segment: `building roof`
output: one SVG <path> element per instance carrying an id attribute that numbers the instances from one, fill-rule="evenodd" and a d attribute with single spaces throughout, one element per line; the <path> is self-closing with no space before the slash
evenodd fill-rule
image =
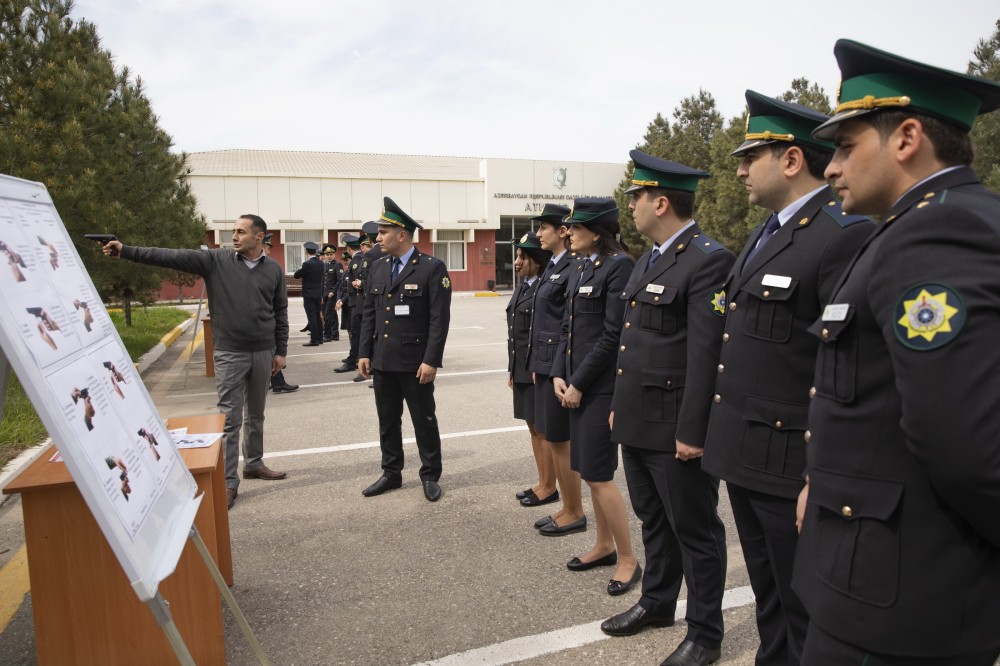
<path id="1" fill-rule="evenodd" d="M 445 157 L 299 151 L 233 149 L 188 153 L 188 165 L 195 176 L 263 176 L 435 180 L 481 181 L 479 157 Z"/>

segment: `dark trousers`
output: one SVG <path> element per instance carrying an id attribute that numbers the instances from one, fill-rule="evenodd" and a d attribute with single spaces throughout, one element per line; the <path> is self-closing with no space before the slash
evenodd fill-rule
<path id="1" fill-rule="evenodd" d="M 307 324 L 309 331 L 311 343 L 322 342 L 321 300 L 321 298 L 307 298 L 303 297 L 303 303 L 307 319 Z"/>
<path id="2" fill-rule="evenodd" d="M 404 457 L 401 424 L 404 399 L 410 413 L 421 463 L 419 475 L 422 481 L 438 481 L 442 472 L 441 453 L 441 442 L 435 412 L 434 383 L 420 384 L 414 372 L 384 372 L 375 370 L 373 377 L 375 396 L 380 429 L 380 443 L 382 454 L 382 468 L 385 476 L 400 478 L 404 465 Z"/>
<path id="3" fill-rule="evenodd" d="M 332 298 L 326 298 L 323 304 L 323 334 L 324 338 L 339 338 L 339 326 L 338 315 L 336 309 L 336 299 Z"/>
<path id="4" fill-rule="evenodd" d="M 699 460 L 678 461 L 674 452 L 657 451 L 622 445 L 622 459 L 633 509 L 643 525 L 642 531 L 646 557 L 646 565 L 639 604 L 652 613 L 671 613 L 676 604 L 682 580 L 686 583 L 688 593 L 686 619 L 688 626 L 686 638 L 703 647 L 715 648 L 721 645 L 723 634 L 722 600 L 727 569 L 725 529 L 717 513 L 718 481 L 702 471 Z"/>
<path id="5" fill-rule="evenodd" d="M 985 652 L 941 657 L 920 657 L 887 655 L 875 653 L 842 641 L 819 628 L 815 623 L 810 621 L 803 651 L 801 664 L 811 666 L 993 666 L 1000 654 L 1000 647 L 994 648 Z"/>
<path id="6" fill-rule="evenodd" d="M 755 663 L 759 666 L 780 665 L 796 666 L 802 662 L 802 649 L 808 626 L 808 617 L 804 607 L 791 588 L 792 572 L 798 535 L 796 527 L 796 500 L 770 495 L 727 483 L 727 487 L 745 561 L 756 600 L 756 619 L 760 641 Z"/>
<path id="7" fill-rule="evenodd" d="M 349 335 L 350 333 L 350 348 L 348 365 L 356 365 L 358 360 L 360 335 L 362 320 L 362 307 L 352 307 L 351 310 Z"/>

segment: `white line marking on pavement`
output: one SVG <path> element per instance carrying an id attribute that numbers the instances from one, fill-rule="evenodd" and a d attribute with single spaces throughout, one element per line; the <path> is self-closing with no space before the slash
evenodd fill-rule
<path id="1" fill-rule="evenodd" d="M 284 451 L 268 452 L 268 458 L 338 452 L 343 451 L 379 447 L 379 441 L 358 443 Z M 526 425 L 441 434 L 441 440 L 523 431 L 527 430 Z M 403 444 L 411 444 L 416 442 L 414 437 L 403 438 Z"/>
<path id="2" fill-rule="evenodd" d="M 487 374 L 491 374 L 508 373 L 506 369 L 498 370 L 485 370 L 445 373 L 438 373 L 436 377 L 437 379 L 449 377 L 465 376 Z M 351 379 L 340 381 L 311 384 L 301 384 L 299 388 L 318 388 L 332 386 L 348 385 L 359 384 Z M 194 397 L 218 396 L 215 392 L 207 393 L 180 393 L 166 396 L 167 399 L 182 399 Z"/>
<path id="3" fill-rule="evenodd" d="M 440 659 L 420 663 L 414 666 L 465 666 L 473 663 L 479 666 L 500 666 L 570 649 L 611 638 L 600 630 L 600 621 L 589 623 L 536 635 L 517 638 L 488 646 L 446 656 Z M 753 592 L 749 586 L 727 590 L 724 594 L 722 605 L 723 610 L 750 605 L 754 602 Z M 686 601 L 679 601 L 674 618 L 682 621 L 686 612 Z"/>

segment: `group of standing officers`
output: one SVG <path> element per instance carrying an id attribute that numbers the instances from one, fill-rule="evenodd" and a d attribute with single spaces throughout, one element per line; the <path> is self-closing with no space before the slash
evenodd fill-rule
<path id="1" fill-rule="evenodd" d="M 682 579 L 687 586 L 686 636 L 663 664 L 710 664 L 721 658 L 722 604 L 727 569 L 724 527 L 717 513 L 719 480 L 725 480 L 756 604 L 760 664 L 993 664 L 1000 652 L 1000 412 L 995 387 L 1000 358 L 1000 198 L 984 189 L 972 169 L 971 127 L 977 115 L 1000 108 L 1000 84 L 914 62 L 846 39 L 834 47 L 843 80 L 833 117 L 748 90 L 746 140 L 732 152 L 751 203 L 771 212 L 737 256 L 703 233 L 692 218 L 698 182 L 710 174 L 637 151 L 629 153 L 634 165 L 629 206 L 638 232 L 654 243 L 637 261 L 618 238 L 618 210 L 613 199 L 576 199 L 573 210 L 549 204 L 534 220 L 538 230 L 515 241 L 517 274 L 524 280 L 508 304 L 510 376 L 515 415 L 528 423 L 539 482 L 516 494 L 524 507 L 561 502 L 560 509 L 534 523 L 540 535 L 559 536 L 588 529 L 579 492 L 582 478 L 591 489 L 597 526 L 594 547 L 566 563 L 572 572 L 614 565 L 607 592 L 616 595 L 643 581 L 638 603 L 602 623 L 602 631 L 618 637 L 673 623 Z M 619 445 L 633 510 L 642 522 L 645 573 L 632 551 L 623 500 L 613 481 Z"/>

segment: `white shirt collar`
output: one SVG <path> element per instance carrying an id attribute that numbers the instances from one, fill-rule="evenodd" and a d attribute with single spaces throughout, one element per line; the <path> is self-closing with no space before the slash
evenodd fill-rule
<path id="1" fill-rule="evenodd" d="M 918 182 L 908 189 L 893 203 L 893 207 L 911 191 L 917 188 L 924 183 L 931 179 L 948 172 L 960 169 L 964 165 L 955 165 L 943 169 L 934 173 Z"/>
<path id="2" fill-rule="evenodd" d="M 793 202 L 777 213 L 778 217 L 779 225 L 783 227 L 802 207 L 807 202 L 828 185 L 824 184 L 811 191 Z"/>
<path id="3" fill-rule="evenodd" d="M 659 251 L 662 256 L 663 253 L 663 248 L 670 246 L 684 231 L 695 224 L 695 220 L 691 219 L 686 223 L 675 233 L 661 244 L 654 244 L 652 249 Z"/>

